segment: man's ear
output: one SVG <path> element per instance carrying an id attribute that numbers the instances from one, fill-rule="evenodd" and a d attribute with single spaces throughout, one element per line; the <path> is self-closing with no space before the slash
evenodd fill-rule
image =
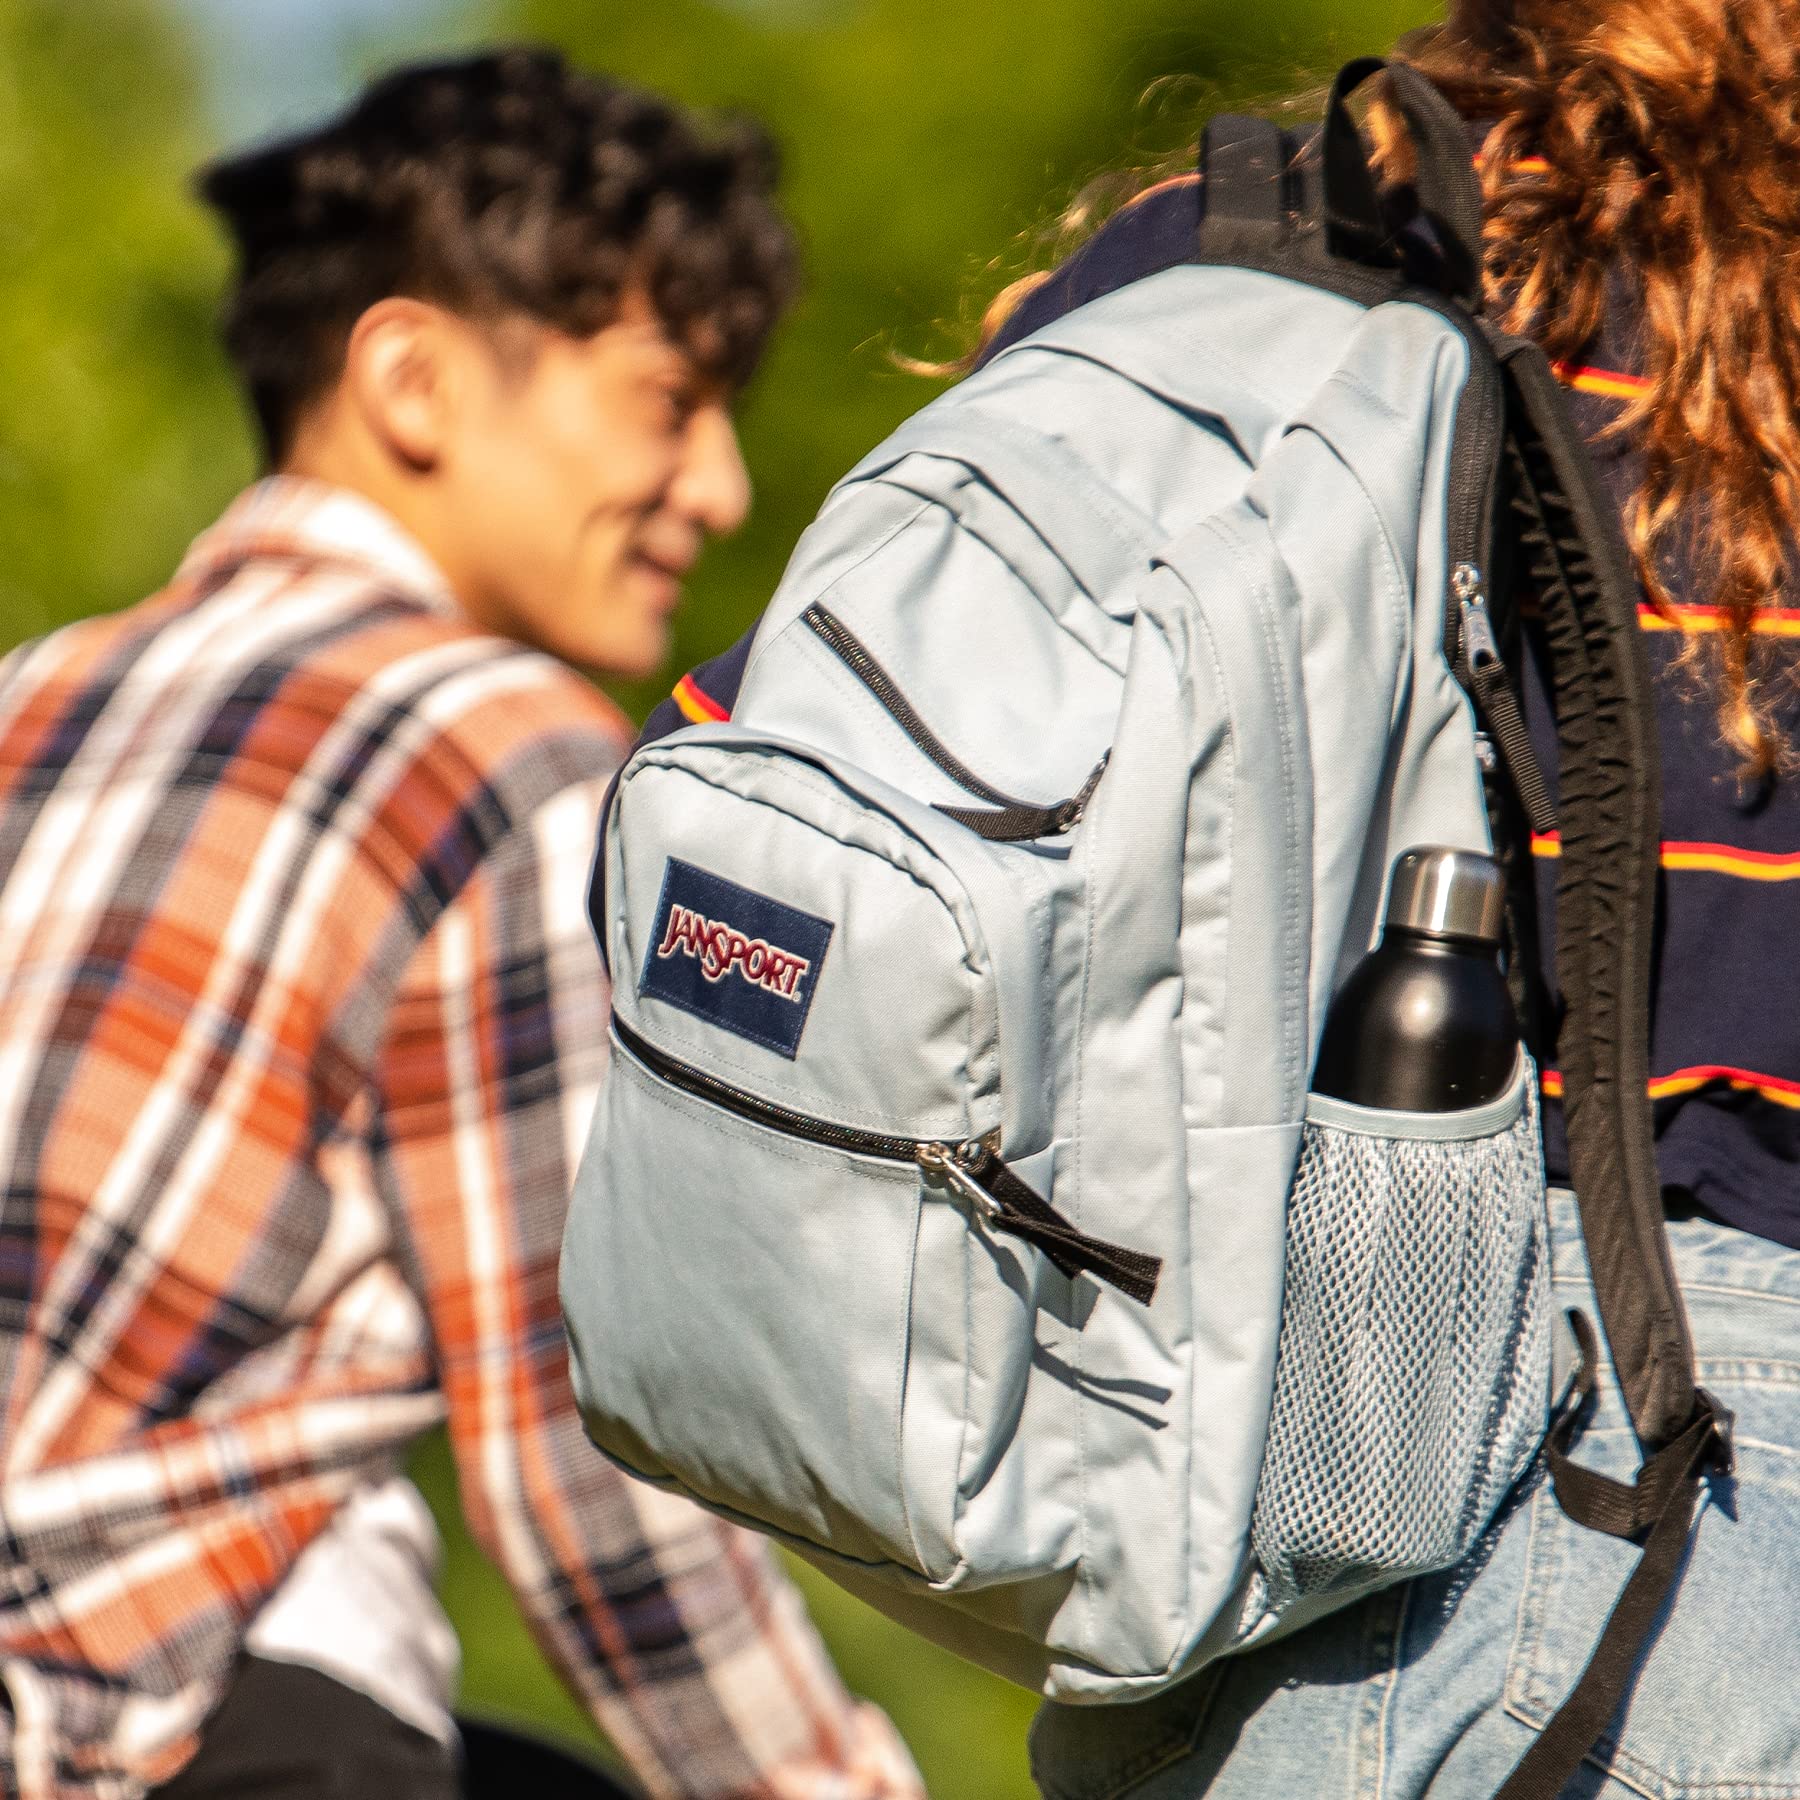
<path id="1" fill-rule="evenodd" d="M 466 374 L 459 323 L 435 305 L 398 295 L 376 302 L 359 317 L 348 340 L 343 380 L 345 394 L 372 436 L 396 459 L 417 472 L 436 468 L 445 453 Z"/>

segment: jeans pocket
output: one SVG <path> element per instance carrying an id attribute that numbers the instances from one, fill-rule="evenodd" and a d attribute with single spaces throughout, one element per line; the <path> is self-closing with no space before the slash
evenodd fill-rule
<path id="1" fill-rule="evenodd" d="M 1111 1705 L 1044 1704 L 1035 1716 L 1029 1735 L 1031 1774 L 1045 1800 L 1124 1800 L 1147 1782 L 1190 1756 L 1206 1723 L 1221 1681 L 1232 1665 L 1225 1658 L 1146 1701 Z"/>
<path id="2" fill-rule="evenodd" d="M 1602 1737 L 1591 1758 L 1627 1787 L 1658 1800 L 1800 1800 L 1800 1447 L 1800 1366 L 1773 1362 L 1702 1360 L 1699 1379 L 1735 1416 L 1735 1475 L 1710 1483 L 1674 1598 L 1666 1609 L 1620 1716 Z M 1567 1698 L 1640 1554 L 1632 1546 L 1576 1525 L 1563 1514 L 1547 1481 L 1533 1501 L 1525 1587 L 1507 1675 L 1506 1708 L 1525 1723 L 1540 1729 Z M 1635 1472 L 1636 1444 L 1612 1400 L 1581 1439 L 1578 1460 L 1619 1479 Z"/>

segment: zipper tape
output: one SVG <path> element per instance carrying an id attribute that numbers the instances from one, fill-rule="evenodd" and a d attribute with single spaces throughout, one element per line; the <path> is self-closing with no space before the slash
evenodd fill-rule
<path id="1" fill-rule="evenodd" d="M 1066 833 L 1078 822 L 1107 764 L 1104 755 L 1079 793 L 1069 799 L 1045 805 L 1016 798 L 993 786 L 965 765 L 928 726 L 892 677 L 861 641 L 823 604 L 815 602 L 803 613 L 803 621 L 874 696 L 919 751 L 963 790 L 988 803 L 983 809 L 938 805 L 933 808 L 991 842 L 1017 842 Z"/>
<path id="2" fill-rule="evenodd" d="M 1463 561 L 1452 570 L 1451 590 L 1461 614 L 1462 626 L 1456 672 L 1469 693 L 1510 776 L 1533 831 L 1544 836 L 1556 830 L 1557 817 L 1512 688 L 1489 613 L 1482 573 L 1475 565 Z"/>
<path id="3" fill-rule="evenodd" d="M 651 1045 L 614 1012 L 611 1023 L 617 1044 L 652 1077 L 764 1128 L 849 1153 L 897 1163 L 910 1163 L 969 1200 L 976 1215 L 992 1229 L 1034 1244 L 1067 1276 L 1087 1273 L 1147 1307 L 1151 1303 L 1161 1273 L 1161 1259 L 1082 1232 L 1010 1170 L 989 1141 L 979 1139 L 964 1143 L 915 1139 L 834 1124 L 773 1103 L 694 1068 Z"/>

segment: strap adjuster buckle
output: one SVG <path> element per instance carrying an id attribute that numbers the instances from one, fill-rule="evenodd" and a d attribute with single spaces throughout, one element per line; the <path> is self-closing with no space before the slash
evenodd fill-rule
<path id="1" fill-rule="evenodd" d="M 1733 1474 L 1735 1465 L 1735 1451 L 1733 1438 L 1735 1415 L 1704 1388 L 1696 1388 L 1698 1409 L 1709 1415 L 1711 1420 L 1711 1443 L 1701 1467 L 1708 1473 L 1722 1478 Z"/>

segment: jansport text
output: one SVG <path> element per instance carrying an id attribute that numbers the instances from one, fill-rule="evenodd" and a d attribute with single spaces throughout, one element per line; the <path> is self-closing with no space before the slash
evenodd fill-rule
<path id="1" fill-rule="evenodd" d="M 679 904 L 671 904 L 665 937 L 656 954 L 664 959 L 679 951 L 699 960 L 707 980 L 717 983 L 735 968 L 747 981 L 787 1000 L 797 1003 L 800 983 L 810 967 L 810 961 L 757 938 L 751 938 L 722 921 L 711 920 Z"/>

